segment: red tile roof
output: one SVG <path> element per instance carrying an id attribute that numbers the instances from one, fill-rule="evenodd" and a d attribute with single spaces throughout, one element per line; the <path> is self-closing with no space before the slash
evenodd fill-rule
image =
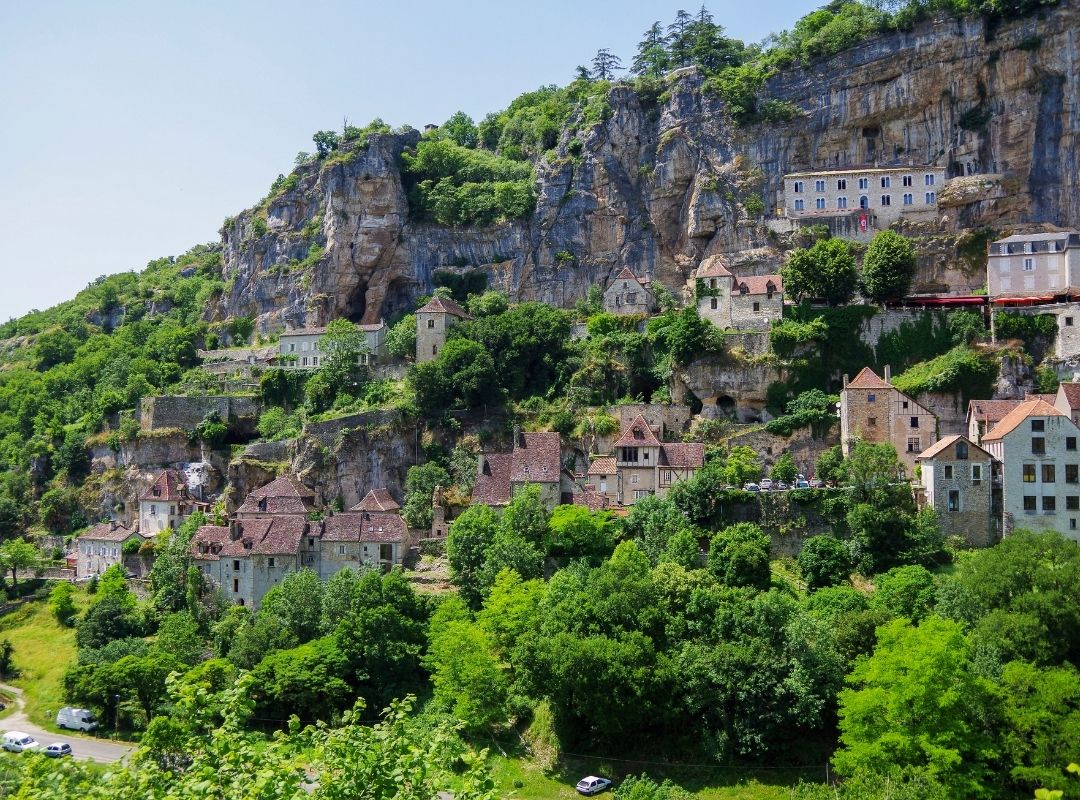
<path id="1" fill-rule="evenodd" d="M 660 465 L 662 466 L 680 469 L 700 469 L 704 463 L 704 445 L 700 443 L 664 443 L 661 447 Z"/>
<path id="2" fill-rule="evenodd" d="M 189 552 L 194 559 L 214 561 L 220 559 L 220 554 L 225 545 L 230 541 L 230 529 L 226 526 L 204 525 L 199 528 L 192 537 L 189 547 Z M 207 552 L 202 552 L 204 547 Z"/>
<path id="3" fill-rule="evenodd" d="M 472 502 L 493 506 L 508 504 L 511 495 L 510 478 L 513 455 L 509 453 L 486 453 L 481 456 L 478 466 L 478 471 L 472 495 Z"/>
<path id="4" fill-rule="evenodd" d="M 452 300 L 439 297 L 433 297 L 430 301 L 417 311 L 417 313 L 447 313 L 463 319 L 472 319 L 462 307 Z"/>
<path id="5" fill-rule="evenodd" d="M 304 516 L 295 516 L 284 515 L 272 517 L 237 521 L 241 543 L 246 544 L 250 542 L 250 548 L 244 547 L 246 553 L 264 555 L 293 555 L 298 554 L 303 537 L 312 531 L 311 525 Z"/>
<path id="6" fill-rule="evenodd" d="M 643 277 L 639 277 L 632 272 L 629 268 L 624 266 L 613 280 L 633 280 L 644 286 L 648 284 L 648 279 Z"/>
<path id="7" fill-rule="evenodd" d="M 322 539 L 329 542 L 360 542 L 393 543 L 406 541 L 408 533 L 407 526 L 400 514 L 384 512 L 345 512 L 331 515 L 324 520 Z"/>
<path id="8" fill-rule="evenodd" d="M 982 448 L 970 441 L 966 436 L 960 435 L 950 435 L 940 440 L 919 454 L 916 460 L 922 460 L 932 458 L 940 453 L 956 442 L 963 441 L 967 443 L 970 449 L 977 452 L 986 458 L 991 458 L 990 454 Z"/>
<path id="9" fill-rule="evenodd" d="M 561 438 L 558 432 L 541 432 L 523 433 L 517 435 L 512 456 L 510 475 L 510 481 L 514 483 L 528 482 L 543 483 L 559 482 L 561 475 Z"/>
<path id="10" fill-rule="evenodd" d="M 117 542 L 122 542 L 138 533 L 124 526 L 114 522 L 104 522 L 96 525 L 81 534 L 76 538 L 79 540 L 87 540 Z"/>
<path id="11" fill-rule="evenodd" d="M 589 467 L 587 473 L 589 475 L 614 475 L 616 472 L 616 461 L 614 456 L 609 455 L 605 456 L 597 456 L 590 461 Z"/>
<path id="12" fill-rule="evenodd" d="M 1060 383 L 1060 388 L 1064 395 L 1066 401 L 1071 409 L 1075 410 L 1080 409 L 1080 382 Z"/>
<path id="13" fill-rule="evenodd" d="M 854 380 L 849 381 L 845 388 L 852 389 L 877 389 L 890 388 L 890 384 L 885 381 L 880 377 L 869 367 L 864 367 L 859 373 Z"/>
<path id="14" fill-rule="evenodd" d="M 1051 405 L 1054 405 L 1056 401 L 1056 394 L 1047 394 L 1034 393 L 1026 395 L 1025 400 L 1039 399 Z"/>
<path id="15" fill-rule="evenodd" d="M 305 515 L 313 509 L 314 501 L 314 492 L 291 476 L 281 476 L 268 484 L 252 491 L 237 510 L 237 514 Z"/>
<path id="16" fill-rule="evenodd" d="M 770 292 L 769 285 L 772 284 L 772 291 L 777 292 L 782 292 L 783 288 L 782 277 L 778 274 L 770 274 L 772 275 L 752 276 L 737 279 L 738 287 L 741 292 L 744 286 L 748 294 L 755 295 L 766 295 Z"/>
<path id="17" fill-rule="evenodd" d="M 607 496 L 587 486 L 579 493 L 573 495 L 573 504 L 586 507 L 590 511 L 594 512 L 606 509 L 610 502 Z"/>
<path id="18" fill-rule="evenodd" d="M 1029 418 L 1034 417 L 1065 416 L 1062 412 L 1043 400 L 1036 398 L 1026 400 L 1011 411 L 987 434 L 983 437 L 982 442 L 1001 439 Z"/>
<path id="19" fill-rule="evenodd" d="M 353 511 L 373 511 L 380 512 L 393 511 L 399 509 L 400 505 L 394 500 L 387 489 L 383 488 L 370 490 L 366 496 L 357 504 L 350 509 Z"/>
<path id="20" fill-rule="evenodd" d="M 720 255 L 714 255 L 706 258 L 699 265 L 696 272 L 696 277 L 701 278 L 723 277 L 734 278 L 734 276 L 727 267 L 726 261 Z"/>
<path id="21" fill-rule="evenodd" d="M 152 501 L 175 502 L 186 498 L 186 485 L 177 471 L 169 469 L 161 472 L 143 494 L 139 496 L 140 501 Z"/>
<path id="22" fill-rule="evenodd" d="M 615 443 L 615 447 L 636 446 L 658 446 L 660 442 L 642 415 L 638 415 L 630 425 L 622 431 L 620 437 Z"/>
<path id="23" fill-rule="evenodd" d="M 989 423 L 996 423 L 1005 417 L 1008 413 L 1022 402 L 1021 400 L 970 400 L 969 404 L 968 415 Z"/>

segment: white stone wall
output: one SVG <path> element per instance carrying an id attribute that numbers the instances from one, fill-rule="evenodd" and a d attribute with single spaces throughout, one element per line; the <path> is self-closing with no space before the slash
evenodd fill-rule
<path id="1" fill-rule="evenodd" d="M 990 452 L 1002 459 L 1003 508 L 1006 531 L 1024 528 L 1039 531 L 1053 530 L 1080 542 L 1080 449 L 1068 449 L 1067 439 L 1072 438 L 1080 448 L 1080 429 L 1065 416 L 1028 418 L 998 442 L 991 442 Z M 1045 453 L 1041 455 L 1032 452 L 1032 437 L 1045 438 Z M 1034 466 L 1035 480 L 1026 483 L 1024 479 L 1024 465 Z M 1053 466 L 1053 482 L 1044 480 L 1044 466 Z M 1076 482 L 1067 481 L 1068 467 L 1075 467 L 1078 474 Z M 1044 432 L 1032 431 L 1032 420 L 1043 420 Z M 1025 508 L 1025 497 L 1035 498 L 1035 509 Z M 1046 509 L 1046 498 L 1053 498 L 1053 510 Z M 1068 509 L 1070 502 L 1078 508 Z"/>
<path id="2" fill-rule="evenodd" d="M 878 227 L 887 227 L 907 214 L 933 212 L 937 210 L 937 195 L 946 185 L 946 173 L 942 167 L 908 167 L 795 173 L 784 176 L 784 196 L 783 207 L 785 215 L 793 219 L 826 214 L 844 214 L 865 208 L 877 217 Z"/>

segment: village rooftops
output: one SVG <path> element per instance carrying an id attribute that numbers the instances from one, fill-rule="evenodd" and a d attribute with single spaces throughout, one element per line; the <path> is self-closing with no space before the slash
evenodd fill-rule
<path id="1" fill-rule="evenodd" d="M 331 515 L 324 520 L 323 527 L 322 540 L 329 542 L 357 542 L 390 543 L 404 542 L 409 532 L 404 519 L 396 512 L 346 512 Z"/>
<path id="2" fill-rule="evenodd" d="M 235 521 L 237 538 L 223 549 L 222 554 L 230 556 L 248 554 L 275 556 L 280 555 L 295 555 L 298 551 L 303 537 L 310 534 L 312 530 L 311 525 L 304 516 L 282 515 Z"/>
<path id="3" fill-rule="evenodd" d="M 833 168 L 785 173 L 783 178 L 802 178 L 832 175 L 849 175 L 855 173 L 880 173 L 887 172 L 894 173 L 939 171 L 944 171 L 944 168 L 925 164 L 920 165 L 880 166 L 869 164 L 841 168 Z"/>
<path id="4" fill-rule="evenodd" d="M 328 326 L 315 326 L 302 328 L 288 329 L 280 333 L 280 337 L 289 337 L 294 336 L 298 337 L 318 335 L 323 335 L 328 331 Z M 365 324 L 354 324 L 357 329 L 364 332 L 374 332 L 386 327 L 385 322 L 381 320 L 377 323 Z"/>
<path id="5" fill-rule="evenodd" d="M 192 537 L 189 547 L 189 551 L 193 558 L 204 560 L 219 560 L 221 552 L 231 541 L 230 528 L 226 526 L 204 525 L 199 528 Z"/>
<path id="6" fill-rule="evenodd" d="M 776 292 L 781 292 L 783 289 L 782 277 L 778 274 L 772 274 L 770 275 L 752 276 L 736 279 L 739 290 L 752 295 L 766 295 Z"/>
<path id="7" fill-rule="evenodd" d="M 237 510 L 236 514 L 292 514 L 305 515 L 313 509 L 315 495 L 313 491 L 290 476 L 282 476 L 267 484 L 252 491 Z"/>
<path id="8" fill-rule="evenodd" d="M 1070 408 L 1074 410 L 1080 410 L 1080 382 L 1068 382 L 1060 384 L 1060 388 Z"/>
<path id="9" fill-rule="evenodd" d="M 845 389 L 884 389 L 891 388 L 891 384 L 879 376 L 869 367 L 864 367 L 852 381 L 846 382 Z"/>
<path id="10" fill-rule="evenodd" d="M 352 511 L 385 512 L 391 512 L 400 509 L 400 505 L 394 500 L 387 489 L 383 488 L 370 490 L 361 501 L 351 508 Z"/>
<path id="11" fill-rule="evenodd" d="M 456 317 L 468 320 L 472 318 L 462 307 L 452 300 L 436 296 L 431 298 L 432 299 L 415 313 L 446 313 Z"/>
<path id="12" fill-rule="evenodd" d="M 719 277 L 734 278 L 734 276 L 730 271 L 725 260 L 720 255 L 713 255 L 704 259 L 698 267 L 696 273 L 696 277 L 701 278 L 710 278 Z"/>
<path id="13" fill-rule="evenodd" d="M 989 424 L 997 423 L 1023 401 L 1017 400 L 970 400 L 968 411 L 969 416 Z"/>
<path id="14" fill-rule="evenodd" d="M 1011 244 L 1015 243 L 1059 241 L 1063 239 L 1073 238 L 1075 243 L 1080 244 L 1080 233 L 1074 230 L 1065 230 L 1057 232 L 1032 233 L 1028 234 L 1015 234 L 995 241 L 991 244 Z"/>
<path id="15" fill-rule="evenodd" d="M 523 432 L 517 434 L 511 462 L 510 481 L 514 483 L 535 482 L 546 483 L 559 482 L 561 473 L 561 438 L 558 432 L 541 432 L 527 433 Z"/>
<path id="16" fill-rule="evenodd" d="M 606 494 L 599 492 L 593 487 L 589 486 L 585 486 L 581 492 L 573 495 L 573 504 L 586 507 L 590 512 L 595 512 L 607 509 L 610 505 L 610 501 Z"/>
<path id="17" fill-rule="evenodd" d="M 113 521 L 98 524 L 76 537 L 81 540 L 105 541 L 110 542 L 122 542 L 126 540 L 137 533 L 130 529 Z"/>
<path id="18" fill-rule="evenodd" d="M 972 449 L 979 452 L 983 458 L 991 458 L 991 455 L 985 450 L 972 442 L 965 436 L 957 434 L 944 437 L 919 454 L 915 460 L 923 460 L 933 458 L 955 443 L 962 441 L 966 443 Z"/>
<path id="19" fill-rule="evenodd" d="M 144 501 L 151 502 L 155 501 L 168 502 L 176 502 L 186 498 L 186 484 L 182 480 L 178 472 L 174 470 L 163 470 L 148 488 L 139 498 L 140 502 Z"/>
<path id="20" fill-rule="evenodd" d="M 513 455 L 509 453 L 485 453 L 480 456 L 478 472 L 472 495 L 472 502 L 494 506 L 507 504 L 511 496 L 511 485 L 510 478 Z"/>
<path id="21" fill-rule="evenodd" d="M 614 475 L 617 469 L 615 457 L 610 454 L 605 456 L 598 456 L 591 459 L 587 473 L 589 475 Z"/>
<path id="22" fill-rule="evenodd" d="M 659 446 L 660 442 L 642 415 L 638 415 L 628 427 L 623 430 L 619 438 L 615 443 L 614 447 L 628 447 Z"/>
<path id="23" fill-rule="evenodd" d="M 1040 398 L 1032 398 L 1024 401 L 1011 411 L 987 434 L 982 438 L 983 442 L 1001 439 L 1031 417 L 1067 416 L 1050 404 Z"/>
<path id="24" fill-rule="evenodd" d="M 613 281 L 624 280 L 633 280 L 644 286 L 649 286 L 649 279 L 642 276 L 640 277 L 634 274 L 628 267 L 624 266 L 614 278 Z"/>
<path id="25" fill-rule="evenodd" d="M 665 443 L 661 445 L 660 466 L 678 469 L 701 469 L 704 464 L 704 445 L 700 443 Z"/>

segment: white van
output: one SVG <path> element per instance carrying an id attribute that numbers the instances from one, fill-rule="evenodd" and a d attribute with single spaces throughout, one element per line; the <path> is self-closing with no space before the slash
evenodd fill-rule
<path id="1" fill-rule="evenodd" d="M 18 753 L 29 750 L 39 750 L 41 746 L 37 741 L 27 734 L 19 731 L 11 731 L 4 734 L 2 741 L 2 748 L 7 751 Z"/>
<path id="2" fill-rule="evenodd" d="M 91 711 L 85 709 L 70 707 L 62 707 L 58 713 L 56 719 L 56 723 L 59 728 L 64 729 L 87 731 L 93 731 L 99 726 Z"/>

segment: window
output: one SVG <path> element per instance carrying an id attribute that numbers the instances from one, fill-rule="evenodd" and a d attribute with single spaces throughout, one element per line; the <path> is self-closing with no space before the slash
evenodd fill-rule
<path id="1" fill-rule="evenodd" d="M 935 175 L 927 173 L 924 177 L 924 185 L 931 186 L 935 185 Z"/>
<path id="2" fill-rule="evenodd" d="M 238 560 L 233 560 L 233 570 L 235 571 L 239 571 L 240 569 L 240 561 Z"/>
<path id="3" fill-rule="evenodd" d="M 822 210 L 826 209 L 826 202 L 825 198 L 816 198 L 815 203 L 815 208 L 818 210 Z"/>
<path id="4" fill-rule="evenodd" d="M 847 189 L 847 183 L 846 179 L 837 179 L 837 190 L 842 191 Z"/>
<path id="5" fill-rule="evenodd" d="M 1076 495 L 1071 495 L 1066 497 L 1066 510 L 1080 510 L 1080 496 Z"/>
<path id="6" fill-rule="evenodd" d="M 1042 483 L 1054 483 L 1056 479 L 1056 472 L 1054 464 L 1042 464 Z"/>
<path id="7" fill-rule="evenodd" d="M 874 393 L 868 393 L 867 398 L 867 402 L 871 403 L 876 402 L 876 394 Z"/>
<path id="8" fill-rule="evenodd" d="M 891 188 L 891 178 L 888 176 L 882 176 L 880 179 L 880 184 L 881 188 Z"/>
<path id="9" fill-rule="evenodd" d="M 869 178 L 860 178 L 858 182 L 858 189 L 869 189 Z"/>
<path id="10" fill-rule="evenodd" d="M 971 481 L 973 485 L 980 485 L 982 482 L 982 465 L 978 464 L 973 464 L 971 470 Z"/>
<path id="11" fill-rule="evenodd" d="M 753 305 L 753 312 L 757 313 L 758 312 L 760 311 L 760 302 L 754 302 Z"/>
<path id="12" fill-rule="evenodd" d="M 837 209 L 847 209 L 848 205 L 848 201 L 847 197 L 842 196 L 837 198 Z"/>
<path id="13" fill-rule="evenodd" d="M 913 205 L 913 195 L 910 193 L 904 193 L 903 198 L 903 205 L 908 206 Z"/>
<path id="14" fill-rule="evenodd" d="M 867 196 L 861 196 L 859 201 L 861 209 L 869 209 L 869 200 Z"/>
<path id="15" fill-rule="evenodd" d="M 1077 521 L 1074 517 L 1074 519 L 1070 519 L 1070 530 L 1076 530 L 1077 528 Z"/>
<path id="16" fill-rule="evenodd" d="M 1022 470 L 1023 478 L 1023 482 L 1028 483 L 1034 483 L 1036 480 L 1036 464 L 1023 464 Z"/>
<path id="17" fill-rule="evenodd" d="M 868 428 L 869 427 L 876 427 L 876 417 L 869 417 L 867 421 Z"/>
<path id="18" fill-rule="evenodd" d="M 917 453 L 921 451 L 921 439 L 918 437 L 908 437 L 907 442 L 907 452 L 913 453 Z"/>
<path id="19" fill-rule="evenodd" d="M 948 512 L 961 512 L 960 501 L 960 494 L 958 490 L 950 490 L 948 494 Z"/>
<path id="20" fill-rule="evenodd" d="M 239 590 L 239 583 L 238 579 L 234 579 L 233 582 L 233 590 L 236 594 Z"/>
<path id="21" fill-rule="evenodd" d="M 338 550 L 339 555 L 344 555 L 346 551 L 346 547 L 344 544 L 340 544 Z"/>
<path id="22" fill-rule="evenodd" d="M 718 302 L 717 298 L 713 297 L 710 301 L 710 306 L 712 310 L 717 310 L 718 306 Z"/>
<path id="23" fill-rule="evenodd" d="M 1045 447 L 1045 438 L 1041 437 L 1033 437 L 1031 441 L 1032 445 L 1032 454 L 1043 455 L 1046 453 Z"/>
<path id="24" fill-rule="evenodd" d="M 1056 497 L 1052 495 L 1045 495 L 1042 499 L 1042 507 L 1044 512 L 1052 512 L 1056 511 Z"/>
<path id="25" fill-rule="evenodd" d="M 969 456 L 968 444 L 963 441 L 958 441 L 955 448 L 955 452 L 957 460 L 967 460 Z"/>
<path id="26" fill-rule="evenodd" d="M 150 514 L 152 515 L 156 515 L 157 511 L 156 509 L 156 505 L 151 505 L 150 508 Z"/>
<path id="27" fill-rule="evenodd" d="M 1033 253 L 1033 242 L 1025 242 L 1023 245 L 1023 251 L 1025 254 L 1029 254 Z"/>
<path id="28" fill-rule="evenodd" d="M 638 451 L 636 447 L 622 447 L 621 462 L 637 463 L 638 459 Z"/>
<path id="29" fill-rule="evenodd" d="M 825 192 L 825 180 L 815 180 L 815 192 Z"/>
<path id="30" fill-rule="evenodd" d="M 953 479 L 953 465 L 944 465 L 944 479 Z"/>
<path id="31" fill-rule="evenodd" d="M 1080 483 L 1080 465 L 1074 464 L 1067 464 L 1065 467 L 1065 482 L 1068 484 L 1075 484 Z"/>
<path id="32" fill-rule="evenodd" d="M 1024 511 L 1032 511 L 1032 512 L 1037 510 L 1036 498 L 1035 496 L 1025 495 L 1023 499 L 1023 507 Z"/>
<path id="33" fill-rule="evenodd" d="M 711 278 L 710 281 L 710 288 L 712 289 L 716 289 L 717 287 L 717 282 L 716 278 Z"/>
<path id="34" fill-rule="evenodd" d="M 1039 419 L 1035 419 L 1031 421 L 1031 430 L 1034 432 L 1045 432 L 1045 420 Z"/>
<path id="35" fill-rule="evenodd" d="M 312 359 L 313 366 L 318 366 L 319 361 L 318 356 L 313 356 Z"/>
<path id="36" fill-rule="evenodd" d="M 904 175 L 902 179 L 902 183 L 904 187 L 911 187 L 913 184 L 913 176 L 909 175 Z"/>
<path id="37" fill-rule="evenodd" d="M 307 358 L 306 356 L 302 358 L 302 365 L 307 367 L 308 363 L 308 356 Z"/>
<path id="38" fill-rule="evenodd" d="M 432 330 L 435 326 L 435 322 L 433 318 L 427 320 L 427 327 Z"/>
<path id="39" fill-rule="evenodd" d="M 1075 451 L 1077 448 L 1077 437 L 1066 437 L 1066 451 Z"/>
<path id="40" fill-rule="evenodd" d="M 794 209 L 797 211 L 804 211 L 804 201 L 801 199 L 796 199 L 794 202 Z"/>
<path id="41" fill-rule="evenodd" d="M 634 500 L 649 496 L 652 493 L 647 490 L 634 490 Z"/>
<path id="42" fill-rule="evenodd" d="M 639 482 L 639 475 L 635 473 L 631 475 L 631 484 L 638 484 Z"/>
<path id="43" fill-rule="evenodd" d="M 1034 267 L 1033 258 L 1024 258 L 1023 263 L 1023 271 L 1033 271 Z"/>
<path id="44" fill-rule="evenodd" d="M 268 567 L 273 568 L 276 566 L 274 557 L 269 557 L 268 560 Z"/>
<path id="45" fill-rule="evenodd" d="M 295 343 L 290 343 L 289 346 L 289 352 L 295 352 Z"/>
<path id="46" fill-rule="evenodd" d="M 302 352 L 307 352 L 308 350 L 308 342 L 305 341 L 301 343 L 301 348 Z"/>
<path id="47" fill-rule="evenodd" d="M 1064 325 L 1070 327 L 1074 325 L 1074 318 L 1072 317 L 1065 317 L 1064 321 Z"/>
<path id="48" fill-rule="evenodd" d="M 887 206 L 891 205 L 891 195 L 881 195 L 881 206 Z"/>
<path id="49" fill-rule="evenodd" d="M 932 205 L 936 203 L 936 192 L 925 192 L 925 203 L 928 205 Z"/>
<path id="50" fill-rule="evenodd" d="M 437 345 L 432 345 L 432 354 L 433 356 L 437 355 Z"/>
<path id="51" fill-rule="evenodd" d="M 803 181 L 794 181 L 794 193 L 802 193 L 804 189 L 804 185 Z"/>
<path id="52" fill-rule="evenodd" d="M 910 419 L 910 427 L 914 429 L 919 428 L 919 416 L 911 416 Z"/>

